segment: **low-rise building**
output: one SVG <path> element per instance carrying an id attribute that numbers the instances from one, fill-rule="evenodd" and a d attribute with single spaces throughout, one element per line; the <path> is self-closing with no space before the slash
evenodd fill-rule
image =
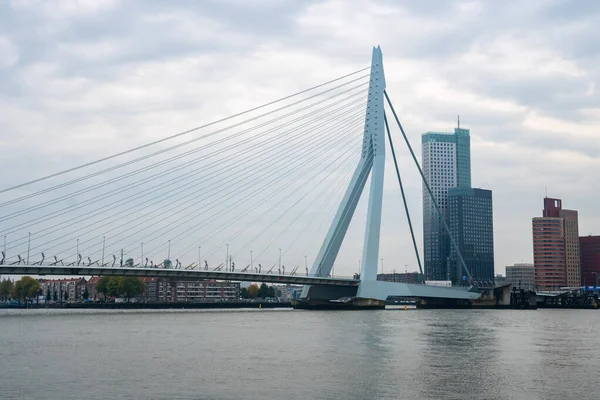
<path id="1" fill-rule="evenodd" d="M 534 264 L 530 263 L 516 263 L 512 266 L 506 266 L 506 280 L 514 287 L 522 289 L 527 289 L 534 290 L 536 285 L 535 280 L 535 269 Z"/>
<path id="2" fill-rule="evenodd" d="M 69 279 L 57 279 L 53 280 L 43 279 L 39 280 L 43 295 L 47 300 L 66 301 L 83 301 L 83 295 L 87 287 L 85 278 L 73 278 Z"/>
<path id="3" fill-rule="evenodd" d="M 223 301 L 232 301 L 239 300 L 240 296 L 240 282 L 205 280 L 178 278 L 139 277 L 143 281 L 145 285 L 144 293 L 137 297 L 137 300 L 151 302 L 200 302 Z M 98 292 L 96 285 L 100 277 L 94 277 L 90 279 L 90 284 L 88 290 L 91 299 L 98 298 L 102 298 L 102 294 Z"/>

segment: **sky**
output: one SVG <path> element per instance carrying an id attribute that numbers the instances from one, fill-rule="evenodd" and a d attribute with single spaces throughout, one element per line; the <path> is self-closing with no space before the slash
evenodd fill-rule
<path id="1" fill-rule="evenodd" d="M 274 0 L 186 1 L 0 0 L 0 160 L 4 187 L 64 169 L 200 125 L 293 93 L 369 65 L 372 45 L 382 45 L 388 93 L 416 150 L 420 155 L 420 134 L 427 131 L 452 131 L 460 114 L 461 126 L 471 130 L 472 186 L 493 190 L 496 273 L 504 273 L 504 266 L 519 262 L 532 262 L 531 217 L 541 216 L 543 196 L 562 198 L 565 208 L 579 210 L 579 234 L 600 234 L 599 196 L 600 146 L 600 46 L 600 3 L 596 1 L 537 0 L 492 2 L 488 1 L 284 1 Z M 417 269 L 401 205 L 401 201 L 388 156 L 380 253 L 388 269 Z M 421 183 L 405 149 L 400 161 L 419 243 L 422 243 Z M 363 240 L 359 223 L 353 224 L 339 256 L 343 272 L 353 274 Z M 357 211 L 357 222 L 364 218 L 364 206 Z"/>

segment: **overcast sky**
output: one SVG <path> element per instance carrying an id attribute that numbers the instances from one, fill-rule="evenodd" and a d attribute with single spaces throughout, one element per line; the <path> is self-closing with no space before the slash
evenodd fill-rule
<path id="1" fill-rule="evenodd" d="M 4 187 L 144 143 L 238 112 L 369 65 L 372 45 L 382 46 L 388 91 L 419 155 L 421 133 L 431 130 L 451 132 L 460 113 L 462 126 L 471 129 L 472 185 L 493 190 L 496 271 L 503 274 L 505 265 L 532 261 L 531 218 L 541 215 L 543 193 L 563 199 L 563 207 L 578 210 L 580 235 L 600 234 L 600 83 L 600 2 L 592 0 L 466 1 L 310 1 L 242 0 L 236 1 L 0 0 L 0 157 Z M 381 254 L 393 268 L 416 270 L 406 223 L 401 218 L 399 192 L 389 170 L 386 177 Z M 421 184 L 404 151 L 401 163 L 421 244 Z M 348 234 L 351 247 L 362 247 L 362 234 Z M 358 254 L 340 255 L 342 265 L 354 264 Z M 348 265 L 343 272 L 356 272 Z"/>

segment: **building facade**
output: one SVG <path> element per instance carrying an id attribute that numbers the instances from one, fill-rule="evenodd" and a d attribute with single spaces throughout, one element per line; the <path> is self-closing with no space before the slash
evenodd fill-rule
<path id="1" fill-rule="evenodd" d="M 582 285 L 587 286 L 597 286 L 597 282 L 600 283 L 600 236 L 594 236 L 590 235 L 579 238 L 580 246 L 581 272 L 581 277 Z"/>
<path id="2" fill-rule="evenodd" d="M 39 280 L 42 294 L 47 300 L 54 301 L 63 301 L 78 302 L 83 300 L 83 295 L 86 289 L 86 285 L 87 281 L 83 278 L 74 278 L 70 279 L 57 279 L 53 280 L 43 279 Z"/>
<path id="3" fill-rule="evenodd" d="M 515 287 L 524 289 L 528 289 L 532 290 L 535 289 L 535 271 L 534 264 L 528 263 L 516 263 L 512 266 L 506 266 L 506 281 L 511 284 Z"/>
<path id="4" fill-rule="evenodd" d="M 380 281 L 392 282 L 414 284 L 422 284 L 425 280 L 423 275 L 418 272 L 409 272 L 411 273 L 405 272 L 407 273 L 383 273 L 377 275 L 377 280 Z"/>
<path id="5" fill-rule="evenodd" d="M 470 188 L 471 184 L 470 149 L 470 133 L 468 129 L 455 128 L 454 133 L 436 132 L 427 132 L 422 135 L 422 160 L 423 172 L 435 199 L 440 208 L 442 215 L 439 215 L 427 189 L 423 183 L 423 222 L 424 244 L 424 270 L 427 280 L 444 280 L 449 279 L 449 272 L 447 259 L 449 254 L 449 238 L 443 224 L 442 218 L 446 218 L 448 205 L 448 189 L 456 187 Z"/>
<path id="6" fill-rule="evenodd" d="M 232 301 L 240 299 L 240 282 L 183 279 L 155 278 L 146 283 L 146 299 L 150 302 L 156 301 L 161 302 L 200 302 L 223 301 Z"/>
<path id="7" fill-rule="evenodd" d="M 533 247 L 533 253 L 535 273 L 535 282 L 538 289 L 545 290 L 549 290 L 556 289 L 567 286 L 565 263 L 565 252 L 564 227 L 562 218 L 556 217 L 538 217 L 532 219 Z"/>
<path id="8" fill-rule="evenodd" d="M 581 283 L 581 263 L 579 247 L 578 220 L 578 211 L 562 209 L 562 199 L 549 198 L 545 197 L 544 202 L 543 217 L 533 218 L 532 223 L 535 278 L 538 289 L 545 290 L 553 290 L 563 287 L 579 287 Z"/>
<path id="9" fill-rule="evenodd" d="M 456 243 L 464 261 L 475 281 L 490 283 L 494 281 L 494 250 L 493 227 L 493 213 L 492 192 L 488 190 L 462 187 L 448 189 L 448 219 L 450 231 Z M 467 279 L 467 277 L 457 252 L 451 245 L 448 259 L 449 273 L 449 278 L 455 285 Z"/>
<path id="10" fill-rule="evenodd" d="M 572 287 L 577 287 L 581 286 L 581 264 L 579 244 L 578 216 L 578 212 L 573 210 L 560 210 L 559 216 L 563 219 L 565 240 L 565 262 L 567 286 Z"/>

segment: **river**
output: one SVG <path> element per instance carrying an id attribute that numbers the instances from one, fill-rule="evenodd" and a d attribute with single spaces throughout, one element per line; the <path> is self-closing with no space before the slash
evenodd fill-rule
<path id="1" fill-rule="evenodd" d="M 325 312 L 282 310 L 124 310 L 6 310 L 0 310 L 0 399 L 13 399 L 312 399 L 598 399 L 600 391 L 600 313 L 592 310 L 544 310 L 528 311 L 472 310 L 400 310 Z"/>

